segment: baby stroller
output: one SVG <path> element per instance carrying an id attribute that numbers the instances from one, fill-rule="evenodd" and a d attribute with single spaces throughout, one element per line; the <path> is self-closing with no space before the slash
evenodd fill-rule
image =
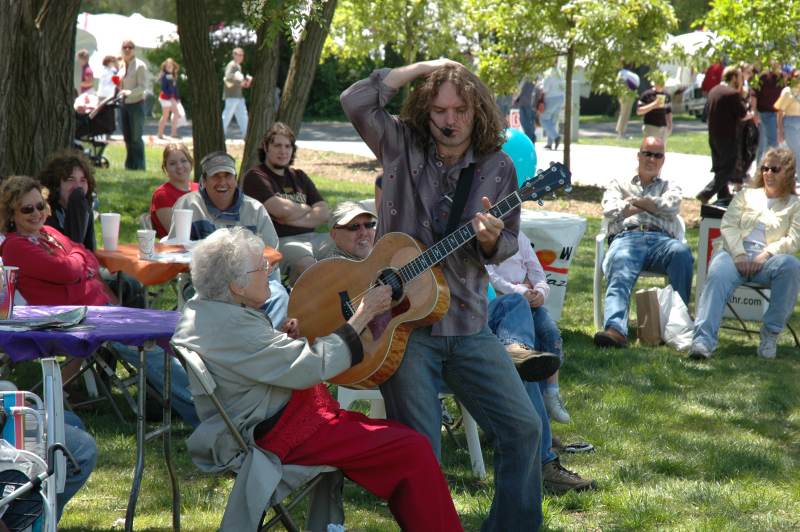
<path id="1" fill-rule="evenodd" d="M 83 152 L 93 163 L 95 167 L 109 168 L 109 162 L 103 153 L 108 144 L 107 135 L 113 133 L 116 128 L 115 111 L 121 99 L 119 95 L 100 100 L 96 95 L 84 94 L 78 96 L 74 105 L 76 116 L 76 125 L 74 147 Z"/>

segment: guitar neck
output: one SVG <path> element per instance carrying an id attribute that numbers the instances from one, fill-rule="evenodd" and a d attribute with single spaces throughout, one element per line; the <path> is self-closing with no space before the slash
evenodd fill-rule
<path id="1" fill-rule="evenodd" d="M 417 257 L 399 269 L 399 274 L 404 282 L 408 282 L 420 275 L 442 261 L 469 242 L 476 236 L 472 223 L 468 222 L 446 236 Z M 496 218 L 501 218 L 522 204 L 522 199 L 516 190 L 486 211 Z"/>

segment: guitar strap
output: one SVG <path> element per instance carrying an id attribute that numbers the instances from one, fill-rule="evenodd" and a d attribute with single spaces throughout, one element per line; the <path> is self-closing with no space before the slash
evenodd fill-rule
<path id="1" fill-rule="evenodd" d="M 461 171 L 456 188 L 452 206 L 449 216 L 447 226 L 444 233 L 443 238 L 455 230 L 458 226 L 466 204 L 467 198 L 471 189 L 475 171 L 475 163 L 471 163 Z"/>

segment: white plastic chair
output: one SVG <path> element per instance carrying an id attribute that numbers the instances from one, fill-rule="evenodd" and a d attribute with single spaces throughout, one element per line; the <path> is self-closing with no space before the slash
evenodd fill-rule
<path id="1" fill-rule="evenodd" d="M 333 473 L 340 474 L 337 469 L 330 466 L 305 466 L 286 464 L 282 466 L 283 477 L 272 497 L 270 504 L 275 516 L 268 522 L 259 527 L 259 531 L 268 530 L 280 522 L 287 530 L 292 532 L 301 530 L 294 522 L 290 514 L 292 508 L 305 498 L 324 478 L 324 474 Z M 216 384 L 211 374 L 198 353 L 185 347 L 171 343 L 173 351 L 182 363 L 187 371 L 193 396 L 201 394 L 208 396 L 233 437 L 242 451 L 246 452 L 248 448 L 246 441 L 231 420 L 222 404 L 215 394 Z"/>
<path id="2" fill-rule="evenodd" d="M 595 255 L 593 289 L 593 310 L 595 330 L 599 331 L 604 329 L 603 316 L 604 318 L 604 310 L 603 306 L 604 300 L 603 280 L 604 276 L 603 267 L 607 244 L 607 220 L 603 219 L 600 232 L 595 238 Z M 677 217 L 680 224 L 679 234 L 675 237 L 686 245 L 685 232 L 685 222 L 679 214 Z M 646 277 L 655 277 L 668 278 L 665 274 L 646 271 L 641 271 L 639 278 Z"/>
<path id="3" fill-rule="evenodd" d="M 473 472 L 475 476 L 481 479 L 486 479 L 486 471 L 479 438 L 477 423 L 465 407 L 459 401 L 459 406 L 462 412 L 464 429 Z M 337 391 L 337 399 L 342 409 L 347 409 L 355 400 L 366 400 L 370 402 L 370 417 L 375 419 L 386 418 L 386 411 L 383 397 L 378 389 L 362 390 L 356 390 L 338 386 Z M 439 397 L 453 396 L 453 393 L 442 393 Z"/>

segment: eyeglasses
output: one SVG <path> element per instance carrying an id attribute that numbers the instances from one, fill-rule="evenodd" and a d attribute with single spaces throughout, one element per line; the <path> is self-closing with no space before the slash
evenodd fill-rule
<path id="1" fill-rule="evenodd" d="M 123 44 L 122 49 L 125 50 L 135 49 L 135 46 L 129 45 L 124 45 Z"/>
<path id="2" fill-rule="evenodd" d="M 663 152 L 641 151 L 640 150 L 639 154 L 644 157 L 654 158 L 654 159 L 658 160 L 663 159 L 665 155 Z"/>
<path id="3" fill-rule="evenodd" d="M 26 205 L 19 208 L 20 213 L 27 215 L 33 213 L 35 209 L 41 212 L 46 209 L 46 204 L 43 202 L 39 202 L 32 205 Z"/>
<path id="4" fill-rule="evenodd" d="M 779 166 L 775 166 L 763 165 L 760 168 L 760 169 L 762 173 L 766 173 L 768 171 L 772 172 L 774 174 L 780 173 L 779 172 L 783 169 Z"/>
<path id="5" fill-rule="evenodd" d="M 245 272 L 247 274 L 258 272 L 265 272 L 269 273 L 271 268 L 269 263 L 266 263 L 256 269 Z"/>
<path id="6" fill-rule="evenodd" d="M 359 223 L 355 223 L 343 226 L 334 226 L 337 228 L 346 230 L 352 232 L 358 231 L 362 227 L 367 230 L 370 230 L 376 228 L 378 222 L 374 221 Z"/>

